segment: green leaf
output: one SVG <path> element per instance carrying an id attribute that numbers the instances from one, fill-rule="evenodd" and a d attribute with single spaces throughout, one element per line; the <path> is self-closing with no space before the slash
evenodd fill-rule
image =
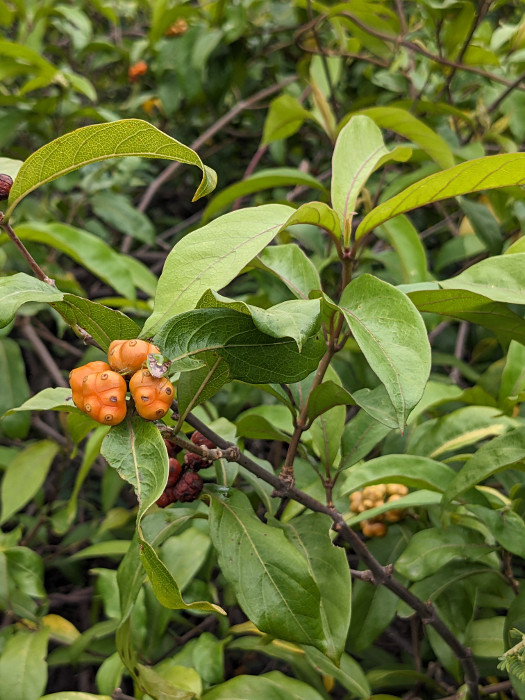
<path id="1" fill-rule="evenodd" d="M 266 145 L 276 140 L 283 139 L 294 134 L 301 126 L 306 119 L 313 118 L 311 112 L 304 108 L 298 100 L 290 95 L 285 94 L 278 97 L 271 101 L 263 128 L 263 133 L 261 145 Z"/>
<path id="2" fill-rule="evenodd" d="M 346 412 L 344 405 L 336 405 L 316 418 L 310 427 L 310 431 L 314 447 L 320 458 L 321 462 L 325 468 L 330 469 L 335 461 L 340 449 L 341 439 L 345 424 Z"/>
<path id="3" fill-rule="evenodd" d="M 232 586 L 242 609 L 251 621 L 263 632 L 287 641 L 315 646 L 325 652 L 327 647 L 320 611 L 320 595 L 318 587 L 310 572 L 307 561 L 286 539 L 282 530 L 265 525 L 256 517 L 246 496 L 238 491 L 231 491 L 225 499 L 212 494 L 210 516 L 210 533 L 217 552 L 222 573 Z"/>
<path id="4" fill-rule="evenodd" d="M 400 483 L 411 488 L 426 489 L 441 493 L 455 476 L 454 470 L 443 463 L 421 456 L 388 454 L 360 464 L 356 464 L 345 472 L 345 479 L 341 489 L 343 493 L 351 492 L 369 485 L 384 483 Z"/>
<path id="5" fill-rule="evenodd" d="M 318 272 L 311 261 L 296 243 L 289 244 L 268 246 L 250 263 L 251 267 L 268 271 L 283 282 L 298 299 L 308 299 L 310 291 L 322 289 Z"/>
<path id="6" fill-rule="evenodd" d="M 140 545 L 140 558 L 154 591 L 157 600 L 165 607 L 171 609 L 190 609 L 208 612 L 213 612 L 226 615 L 226 612 L 218 605 L 204 601 L 197 601 L 186 604 L 182 598 L 179 587 L 172 575 L 164 563 L 160 559 L 152 547 L 146 540 L 142 539 Z"/>
<path id="7" fill-rule="evenodd" d="M 311 422 L 335 406 L 353 405 L 357 404 L 351 393 L 333 381 L 325 381 L 313 390 L 309 396 L 308 405 L 308 418 Z"/>
<path id="8" fill-rule="evenodd" d="M 344 653 L 341 658 L 340 665 L 336 666 L 333 662 L 323 655 L 317 649 L 311 648 L 306 648 L 306 655 L 311 664 L 316 668 L 324 675 L 334 677 L 343 687 L 349 691 L 352 697 L 356 696 L 365 700 L 370 698 L 371 691 L 370 686 L 361 666 L 349 655 Z"/>
<path id="9" fill-rule="evenodd" d="M 42 185 L 90 163 L 116 157 L 139 156 L 147 158 L 161 158 L 199 166 L 203 173 L 203 178 L 194 196 L 195 200 L 211 192 L 216 184 L 216 175 L 214 171 L 203 164 L 196 152 L 160 131 L 155 127 L 142 120 L 134 119 L 127 119 L 108 123 L 82 127 L 47 144 L 32 154 L 20 169 L 9 194 L 8 207 L 5 213 L 6 220 L 23 197 Z"/>
<path id="10" fill-rule="evenodd" d="M 188 234 L 177 243 L 168 256 L 158 283 L 153 313 L 146 322 L 141 337 L 152 335 L 172 317 L 194 308 L 205 291 L 210 288 L 220 290 L 235 278 L 241 271 L 277 234 L 290 215 L 290 206 L 269 204 L 258 207 L 233 211 Z"/>
<path id="11" fill-rule="evenodd" d="M 351 528 L 364 520 L 376 518 L 391 510 L 395 510 L 419 507 L 426 507 L 434 505 L 438 505 L 441 501 L 441 495 L 434 491 L 421 490 L 407 494 L 394 501 L 387 501 L 382 505 L 371 508 L 361 513 L 348 517 L 344 516 L 347 523 Z"/>
<path id="12" fill-rule="evenodd" d="M 390 428 L 372 418 L 365 410 L 361 410 L 347 423 L 343 432 L 341 444 L 341 459 L 340 468 L 343 469 L 353 465 L 368 455 L 375 446 L 390 432 Z"/>
<path id="13" fill-rule="evenodd" d="M 499 396 L 499 404 L 506 407 L 515 405 L 519 400 L 519 394 L 525 390 L 525 345 L 516 341 L 512 341 L 509 346 L 501 380 Z"/>
<path id="14" fill-rule="evenodd" d="M 324 633 L 327 643 L 326 654 L 337 666 L 345 647 L 351 615 L 351 578 L 345 551 L 332 545 L 329 534 L 332 522 L 328 516 L 317 513 L 310 513 L 296 518 L 291 522 L 282 526 L 287 538 L 297 549 L 307 561 L 310 573 L 321 593 L 320 610 Z"/>
<path id="15" fill-rule="evenodd" d="M 169 571 L 177 578 L 177 582 L 181 591 L 189 584 L 206 560 L 211 546 L 211 541 L 209 536 L 195 527 L 189 527 L 182 533 L 168 538 L 161 547 L 160 557 Z"/>
<path id="16" fill-rule="evenodd" d="M 126 554 L 130 546 L 130 541 L 126 539 L 127 540 L 105 540 L 84 548 L 71 555 L 71 559 L 78 560 L 102 557 L 113 557 L 120 558 Z"/>
<path id="17" fill-rule="evenodd" d="M 133 339 L 138 337 L 140 333 L 140 328 L 135 322 L 123 313 L 117 310 L 111 309 L 99 303 L 70 294 L 65 294 L 63 302 L 53 305 L 73 329 L 76 326 L 88 332 L 106 353 L 111 342 L 118 339 Z"/>
<path id="18" fill-rule="evenodd" d="M 250 697 L 268 700 L 322 700 L 323 696 L 308 684 L 277 671 L 258 676 L 252 675 L 240 675 L 216 686 L 204 693 L 201 700 L 245 700 Z"/>
<path id="19" fill-rule="evenodd" d="M 403 430 L 410 410 L 417 404 L 423 393 L 430 370 L 430 348 L 424 323 L 417 310 L 404 294 L 390 285 L 368 274 L 363 274 L 352 281 L 346 288 L 341 296 L 340 307 L 356 340 L 371 368 L 385 386 L 395 410 L 399 427 Z"/>
<path id="20" fill-rule="evenodd" d="M 168 459 L 165 445 L 157 427 L 152 423 L 138 416 L 132 417 L 128 415 L 122 423 L 113 427 L 105 438 L 102 444 L 101 453 L 112 468 L 116 469 L 120 476 L 133 486 L 139 503 L 139 509 L 137 515 L 138 524 L 146 510 L 159 498 L 165 487 L 168 475 Z"/>
<path id="21" fill-rule="evenodd" d="M 337 212 L 325 203 L 315 201 L 303 204 L 289 217 L 285 225 L 287 228 L 297 224 L 308 224 L 316 226 L 326 231 L 338 240 L 341 234 L 341 223 Z M 293 234 L 293 229 L 289 232 Z"/>
<path id="22" fill-rule="evenodd" d="M 208 290 L 199 301 L 198 308 L 229 308 L 251 316 L 255 327 L 263 333 L 275 338 L 292 338 L 296 341 L 299 351 L 311 335 L 316 332 L 320 325 L 320 299 L 306 299 L 286 301 L 265 309 L 242 302 L 230 299 L 210 290 Z"/>
<path id="23" fill-rule="evenodd" d="M 58 444 L 49 440 L 42 440 L 24 449 L 10 462 L 3 479 L 1 487 L 1 495 L 2 511 L 0 524 L 5 523 L 15 513 L 26 505 L 36 494 L 44 482 L 52 462 L 59 450 Z"/>
<path id="24" fill-rule="evenodd" d="M 0 338 L 0 383 L 2 390 L 0 397 L 0 434 L 12 439 L 26 439 L 29 430 L 31 418 L 28 412 L 1 418 L 5 412 L 23 400 L 29 397 L 29 388 L 26 377 L 26 371 L 20 348 L 16 341 L 10 338 Z"/>
<path id="25" fill-rule="evenodd" d="M 488 156 L 466 162 L 444 171 L 429 176 L 402 191 L 397 195 L 378 206 L 365 216 L 356 231 L 356 241 L 380 224 L 404 212 L 444 199 L 473 192 L 521 184 L 525 181 L 525 153 L 513 153 L 500 155 Z"/>
<path id="26" fill-rule="evenodd" d="M 202 224 L 207 223 L 211 218 L 238 198 L 258 192 L 266 189 L 281 188 L 288 186 L 299 186 L 324 191 L 324 186 L 314 177 L 298 169 L 282 167 L 262 170 L 224 189 L 209 202 L 202 215 Z"/>
<path id="27" fill-rule="evenodd" d="M 496 658 L 502 655 L 505 650 L 503 638 L 503 633 L 505 621 L 505 616 L 496 616 L 472 621 L 469 627 L 465 643 L 471 648 L 472 652 L 475 656 Z"/>
<path id="28" fill-rule="evenodd" d="M 295 342 L 287 339 L 273 338 L 257 330 L 251 317 L 243 313 L 226 308 L 222 309 L 200 309 L 182 314 L 166 324 L 154 338 L 155 342 L 172 362 L 171 371 L 192 369 L 201 364 L 201 358 L 204 353 L 213 353 L 215 359 L 220 358 L 228 365 L 230 378 L 252 383 L 281 383 L 296 382 L 315 370 L 325 349 L 324 339 L 319 334 L 308 339 L 300 353 Z"/>
<path id="29" fill-rule="evenodd" d="M 340 132 L 335 145 L 332 164 L 332 184 L 331 188 L 332 204 L 334 208 L 344 221 L 351 217 L 354 211 L 358 195 L 370 175 L 384 163 L 390 160 L 406 161 L 411 156 L 411 149 L 407 147 L 397 147 L 391 152 L 385 147 L 381 131 L 369 117 L 358 115 L 351 118 Z"/>
<path id="30" fill-rule="evenodd" d="M 259 439 L 283 441 L 288 442 L 293 432 L 292 416 L 287 407 L 280 405 L 260 405 L 249 409 L 241 413 L 235 422 L 237 430 L 236 435 L 253 439 Z"/>
<path id="31" fill-rule="evenodd" d="M 62 387 L 48 388 L 38 393 L 19 406 L 6 412 L 5 416 L 21 411 L 46 410 L 54 410 L 81 413 L 72 402 L 72 393 L 70 388 Z"/>
<path id="32" fill-rule="evenodd" d="M 6 598 L 3 602 L 6 608 L 11 609 L 10 603 L 12 598 L 16 598 L 16 594 L 21 592 L 29 596 L 45 600 L 47 596 L 43 585 L 44 571 L 44 567 L 42 559 L 36 552 L 26 547 L 18 546 L 3 548 L 8 575 L 7 576 L 7 594 Z"/>
<path id="33" fill-rule="evenodd" d="M 431 528 L 415 533 L 412 537 L 407 547 L 396 562 L 396 571 L 403 576 L 413 581 L 417 581 L 433 574 L 449 562 L 455 559 L 474 561 L 480 560 L 490 552 L 490 548 L 485 543 L 481 534 L 463 527 L 449 525 L 446 529 L 436 528 Z"/>
<path id="34" fill-rule="evenodd" d="M 33 632 L 21 629 L 15 632 L 7 641 L 0 657 L 0 700 L 37 700 L 45 690 L 47 679 L 47 665 L 45 659 L 47 650 L 48 630 L 41 630 L 37 632 Z"/>
<path id="35" fill-rule="evenodd" d="M 408 291 L 408 296 L 420 312 L 428 312 L 463 320 L 487 328 L 495 333 L 502 341 L 507 342 L 513 338 L 521 342 L 525 342 L 525 320 L 502 303 L 493 301 L 480 293 L 454 288 L 451 284 L 451 289 Z"/>
<path id="36" fill-rule="evenodd" d="M 213 352 L 203 352 L 198 358 L 204 363 L 202 367 L 181 373 L 177 385 L 177 401 L 180 415 L 184 415 L 217 393 L 230 379 L 230 368 L 221 358 L 214 356 Z"/>
<path id="37" fill-rule="evenodd" d="M 502 251 L 503 240 L 499 223 L 498 223 L 488 206 L 461 196 L 458 200 L 461 208 L 469 220 L 476 235 L 485 245 L 487 249 L 492 255 L 497 255 Z"/>
<path id="38" fill-rule="evenodd" d="M 387 222 L 379 229 L 378 234 L 381 238 L 385 237 L 392 246 L 397 254 L 400 261 L 403 278 L 403 282 L 408 283 L 422 282 L 428 280 L 430 276 L 427 267 L 426 253 L 423 245 L 415 228 L 406 216 L 400 215 Z"/>
<path id="39" fill-rule="evenodd" d="M 155 229 L 150 219 L 142 212 L 133 206 L 128 196 L 107 190 L 98 192 L 92 197 L 91 202 L 94 213 L 106 223 L 122 233 L 145 243 L 153 244 L 155 241 Z"/>
<path id="40" fill-rule="evenodd" d="M 440 458 L 447 453 L 464 451 L 465 448 L 491 437 L 500 435 L 514 427 L 514 422 L 506 416 L 501 414 L 499 409 L 488 406 L 466 406 L 446 414 L 439 418 L 426 421 L 414 429 L 407 446 L 407 453 L 424 455 L 434 459 Z"/>
<path id="41" fill-rule="evenodd" d="M 525 264 L 525 253 L 518 253 L 511 255 L 494 256 L 476 263 L 455 277 L 440 282 L 439 284 L 446 289 L 461 289 L 477 293 L 497 302 L 520 304 L 525 304 L 525 283 L 522 272 Z"/>
<path id="42" fill-rule="evenodd" d="M 468 503 L 466 507 L 471 512 L 483 523 L 485 524 L 498 543 L 508 551 L 521 557 L 525 557 L 525 523 L 521 517 L 515 512 L 507 508 L 495 510 L 478 505 Z"/>
<path id="43" fill-rule="evenodd" d="M 98 237 L 93 234 L 71 226 L 59 223 L 50 223 L 28 222 L 15 227 L 15 232 L 22 241 L 35 241 L 46 244 L 66 254 L 78 263 L 85 267 L 122 295 L 131 299 L 135 299 L 135 288 L 130 274 L 127 268 L 125 258 L 114 250 Z"/>
<path id="44" fill-rule="evenodd" d="M 21 305 L 27 302 L 56 302 L 62 300 L 63 294 L 53 286 L 28 275 L 24 273 L 17 273 L 17 274 L 0 279 L 0 328 L 6 327 L 14 318 Z"/>
<path id="45" fill-rule="evenodd" d="M 468 489 L 500 471 L 511 466 L 517 467 L 525 458 L 525 428 L 520 428 L 494 438 L 482 446 L 467 462 L 447 488 L 443 497 L 444 502 L 450 501 Z"/>
<path id="46" fill-rule="evenodd" d="M 449 168 L 454 166 L 454 156 L 447 143 L 443 138 L 407 110 L 396 107 L 371 107 L 359 111 L 360 114 L 370 117 L 379 127 L 399 134 L 419 145 L 431 158 L 443 168 Z"/>

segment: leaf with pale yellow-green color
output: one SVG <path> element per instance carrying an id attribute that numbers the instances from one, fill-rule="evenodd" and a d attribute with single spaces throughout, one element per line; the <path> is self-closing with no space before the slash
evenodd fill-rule
<path id="1" fill-rule="evenodd" d="M 86 126 L 64 135 L 41 147 L 28 158 L 18 172 L 10 192 L 5 217 L 7 221 L 14 209 L 23 198 L 39 187 L 85 165 L 111 158 L 120 158 L 130 156 L 166 159 L 197 166 L 203 171 L 203 178 L 194 196 L 194 200 L 210 193 L 216 187 L 216 174 L 212 169 L 204 165 L 195 151 L 172 138 L 147 122 L 137 119 L 127 119 L 108 123 Z"/>

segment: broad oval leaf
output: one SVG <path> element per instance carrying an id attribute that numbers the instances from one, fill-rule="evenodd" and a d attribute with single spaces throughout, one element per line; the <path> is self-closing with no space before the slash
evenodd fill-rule
<path id="1" fill-rule="evenodd" d="M 45 660 L 49 635 L 48 631 L 43 629 L 37 632 L 20 629 L 7 639 L 0 660 L 0 689 L 1 697 L 6 699 L 27 700 L 36 700 L 44 692 L 47 681 L 47 664 Z"/>
<path id="2" fill-rule="evenodd" d="M 202 696 L 202 700 L 246 700 L 246 698 L 260 698 L 266 700 L 322 700 L 323 696 L 316 690 L 306 683 L 275 671 L 261 676 L 251 675 L 239 675 L 210 689 Z"/>
<path id="3" fill-rule="evenodd" d="M 237 276 L 241 271 L 277 234 L 290 215 L 292 209 L 286 205 L 270 204 L 257 207 L 233 211 L 218 218 L 201 228 L 188 234 L 177 243 L 168 256 L 158 283 L 153 313 L 146 322 L 141 337 L 151 336 L 172 317 L 194 308 L 205 291 L 210 288 L 220 290 Z"/>
<path id="4" fill-rule="evenodd" d="M 121 477 L 133 486 L 138 499 L 139 505 L 137 520 L 138 525 L 146 510 L 159 498 L 165 487 L 168 475 L 168 459 L 166 449 L 158 428 L 152 423 L 137 416 L 133 417 L 127 416 L 122 423 L 113 427 L 105 438 L 102 444 L 101 453 L 107 461 L 110 466 L 117 470 Z"/>
<path id="5" fill-rule="evenodd" d="M 45 410 L 69 411 L 81 414 L 80 410 L 72 403 L 72 393 L 70 388 L 66 387 L 54 387 L 45 389 L 31 397 L 20 406 L 12 408 L 3 415 L 7 416 L 16 412 L 22 411 Z"/>
<path id="6" fill-rule="evenodd" d="M 439 528 L 431 528 L 415 533 L 412 537 L 407 547 L 398 559 L 395 568 L 398 573 L 413 581 L 417 581 L 433 574 L 450 561 L 457 559 L 472 561 L 477 561 L 489 554 L 491 550 L 479 532 L 458 526 L 449 526 L 445 529 Z"/>
<path id="7" fill-rule="evenodd" d="M 473 265 L 455 277 L 439 282 L 440 286 L 450 290 L 459 289 L 470 291 L 484 296 L 496 302 L 519 304 L 525 304 L 525 281 L 523 275 L 523 271 L 525 263 L 525 253 L 518 253 L 511 255 L 492 256 Z"/>
<path id="8" fill-rule="evenodd" d="M 345 473 L 346 477 L 342 486 L 342 493 L 353 491 L 369 485 L 384 483 L 401 483 L 412 488 L 423 489 L 442 492 L 455 476 L 454 470 L 441 462 L 425 457 L 410 455 L 389 454 L 378 457 L 356 465 L 348 469 Z"/>
<path id="9" fill-rule="evenodd" d="M 354 279 L 345 289 L 340 300 L 340 307 L 356 340 L 372 369 L 384 385 L 395 410 L 399 426 L 403 431 L 409 412 L 421 399 L 430 371 L 430 348 L 424 323 L 418 311 L 403 293 L 387 283 L 366 273 Z"/>
<path id="10" fill-rule="evenodd" d="M 27 302 L 57 302 L 62 300 L 63 294 L 56 287 L 23 273 L 15 273 L 17 274 L 0 279 L 0 328 L 6 327 L 14 318 L 21 305 Z"/>
<path id="11" fill-rule="evenodd" d="M 223 574 L 233 587 L 240 605 L 248 617 L 261 631 L 287 641 L 315 646 L 325 653 L 327 647 L 320 611 L 320 595 L 318 587 L 309 570 L 307 561 L 285 537 L 282 530 L 264 524 L 256 516 L 246 496 L 238 491 L 231 491 L 225 499 L 211 493 L 210 532 Z"/>
<path id="12" fill-rule="evenodd" d="M 299 381 L 316 369 L 326 346 L 320 333 L 307 340 L 300 353 L 295 342 L 286 338 L 274 338 L 258 330 L 250 316 L 228 308 L 214 309 L 209 308 L 192 311 L 182 314 L 166 324 L 154 338 L 155 342 L 172 362 L 172 371 L 191 370 L 210 362 L 209 355 L 228 364 L 230 378 L 253 383 L 290 383 Z"/>
<path id="13" fill-rule="evenodd" d="M 214 189 L 216 184 L 216 174 L 212 169 L 204 165 L 196 152 L 144 121 L 137 119 L 127 119 L 83 127 L 60 137 L 40 148 L 25 161 L 13 182 L 4 219 L 8 219 L 21 199 L 40 186 L 87 164 L 116 157 L 139 156 L 147 158 L 160 158 L 195 165 L 203 171 L 203 178 L 194 196 L 194 200 L 206 195 Z"/>
<path id="14" fill-rule="evenodd" d="M 381 132 L 373 120 L 365 116 L 357 115 L 352 118 L 339 133 L 334 150 L 332 162 L 332 182 L 331 189 L 332 205 L 345 222 L 354 212 L 357 196 L 371 174 L 385 162 L 391 159 L 405 161 L 411 156 L 411 149 L 407 147 L 398 147 L 391 151 L 386 148 Z"/>
<path id="15" fill-rule="evenodd" d="M 525 180 L 525 153 L 513 153 L 485 157 L 468 161 L 449 169 L 429 176 L 402 191 L 397 195 L 379 205 L 364 217 L 356 231 L 356 241 L 383 222 L 404 212 L 444 199 L 477 191 L 522 184 Z"/>
<path id="16" fill-rule="evenodd" d="M 345 648 L 351 614 L 351 578 L 345 551 L 333 545 L 329 535 L 332 522 L 328 516 L 318 513 L 310 513 L 296 518 L 282 526 L 287 538 L 305 558 L 308 563 L 311 574 L 318 586 L 321 594 L 320 609 L 327 644 L 326 655 L 337 665 Z"/>
<path id="17" fill-rule="evenodd" d="M 267 246 L 251 263 L 251 267 L 268 271 L 283 282 L 290 291 L 299 299 L 308 299 L 311 291 L 321 289 L 321 284 L 318 272 L 311 261 L 297 244 L 291 243 L 289 244 Z"/>

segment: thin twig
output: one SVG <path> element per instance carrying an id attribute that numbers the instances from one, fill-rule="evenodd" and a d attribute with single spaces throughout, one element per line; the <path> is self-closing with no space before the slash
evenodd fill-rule
<path id="1" fill-rule="evenodd" d="M 3 221 L 3 214 L 0 212 L 0 225 L 5 231 L 10 239 L 17 248 L 31 268 L 36 277 L 40 280 L 54 287 L 55 287 L 55 281 L 48 277 L 29 252 L 22 242 L 18 237 L 8 221 Z"/>
<path id="2" fill-rule="evenodd" d="M 55 361 L 31 324 L 30 317 L 24 317 L 20 323 L 22 334 L 29 340 L 42 363 L 52 376 L 56 384 L 63 387 L 67 387 L 68 385 Z"/>

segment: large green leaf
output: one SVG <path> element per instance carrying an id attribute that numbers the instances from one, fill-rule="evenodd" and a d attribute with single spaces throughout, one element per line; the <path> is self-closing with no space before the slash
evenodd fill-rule
<path id="1" fill-rule="evenodd" d="M 468 460 L 463 468 L 459 471 L 454 479 L 448 486 L 443 497 L 444 502 L 449 501 L 473 486 L 483 481 L 499 471 L 511 466 L 515 467 L 520 465 L 525 459 L 525 428 L 520 428 L 494 438 L 485 444 Z"/>
<path id="2" fill-rule="evenodd" d="M 489 553 L 490 549 L 479 532 L 471 530 L 458 526 L 449 526 L 445 529 L 439 528 L 431 528 L 415 533 L 412 537 L 407 547 L 396 562 L 396 571 L 410 580 L 417 581 L 433 574 L 450 561 L 457 559 L 472 561 L 478 561 Z"/>
<path id="3" fill-rule="evenodd" d="M 525 320 L 507 307 L 504 303 L 493 301 L 489 298 L 473 291 L 454 288 L 451 283 L 451 289 L 437 289 L 414 291 L 408 291 L 408 296 L 419 311 L 434 313 L 470 322 L 485 327 L 492 331 L 503 341 L 514 339 L 525 343 Z"/>
<path id="4" fill-rule="evenodd" d="M 62 223 L 27 222 L 16 227 L 15 232 L 22 241 L 34 241 L 45 244 L 67 255 L 105 282 L 111 287 L 124 296 L 131 299 L 135 299 L 135 290 L 133 281 L 126 265 L 126 259 L 98 237 L 86 231 Z"/>
<path id="5" fill-rule="evenodd" d="M 453 154 L 447 142 L 438 134 L 407 110 L 397 107 L 369 107 L 358 112 L 374 120 L 378 127 L 400 134 L 418 145 L 437 163 L 443 168 L 453 167 L 455 163 Z"/>
<path id="6" fill-rule="evenodd" d="M 0 658 L 0 700 L 37 700 L 45 690 L 47 679 L 47 664 L 45 660 L 49 633 L 43 629 L 37 632 L 20 629 L 8 638 Z"/>
<path id="7" fill-rule="evenodd" d="M 378 235 L 382 238 L 386 238 L 395 250 L 400 262 L 403 282 L 408 283 L 425 282 L 430 276 L 427 267 L 426 253 L 423 245 L 415 228 L 406 216 L 401 215 L 384 223 L 378 231 Z"/>
<path id="8" fill-rule="evenodd" d="M 290 215 L 292 209 L 286 205 L 269 204 L 253 208 L 237 210 L 220 217 L 201 228 L 187 235 L 179 241 L 167 257 L 157 288 L 153 313 L 145 324 L 142 337 L 153 335 L 172 317 L 194 308 L 205 291 L 210 288 L 220 290 L 236 277 L 241 271 L 277 234 Z"/>
<path id="9" fill-rule="evenodd" d="M 182 314 L 166 324 L 153 340 L 172 362 L 172 370 L 188 370 L 201 366 L 203 354 L 210 353 L 216 358 L 221 358 L 228 365 L 230 378 L 253 383 L 289 383 L 298 381 L 315 370 L 325 349 L 324 339 L 320 333 L 307 340 L 300 353 L 295 342 L 285 338 L 274 338 L 259 331 L 250 316 L 228 308 L 215 309 L 200 309 Z"/>
<path id="10" fill-rule="evenodd" d="M 46 410 L 69 411 L 80 414 L 80 410 L 76 408 L 72 402 L 72 393 L 70 388 L 66 387 L 54 387 L 45 389 L 31 397 L 21 405 L 10 409 L 5 415 L 7 416 L 20 411 Z"/>
<path id="11" fill-rule="evenodd" d="M 100 346 L 102 350 L 107 351 L 111 342 L 118 339 L 132 339 L 137 338 L 140 332 L 139 326 L 131 319 L 120 311 L 109 308 L 99 303 L 70 294 L 65 294 L 63 302 L 55 303 L 54 307 L 73 328 L 77 327 L 87 332 Z"/>
<path id="12" fill-rule="evenodd" d="M 282 530 L 262 523 L 255 514 L 246 496 L 238 491 L 232 491 L 225 499 L 212 494 L 210 516 L 210 533 L 217 552 L 222 573 L 232 586 L 242 609 L 252 622 L 262 631 L 284 640 L 314 646 L 325 652 L 327 648 L 320 609 L 320 593 L 307 561 L 285 537 Z"/>
<path id="13" fill-rule="evenodd" d="M 263 333 L 275 338 L 294 338 L 300 351 L 304 342 L 316 332 L 320 325 L 320 299 L 306 299 L 285 301 L 265 309 L 245 303 L 246 302 L 229 299 L 215 292 L 208 290 L 199 301 L 198 308 L 229 308 L 251 316 L 255 327 Z"/>
<path id="14" fill-rule="evenodd" d="M 410 410 L 417 404 L 423 393 L 430 370 L 430 349 L 424 323 L 418 311 L 403 293 L 386 283 L 368 274 L 363 274 L 351 282 L 344 291 L 340 301 L 340 307 L 355 338 L 371 368 L 385 386 L 395 410 L 399 426 L 403 430 Z"/>
<path id="15" fill-rule="evenodd" d="M 203 213 L 202 224 L 206 223 L 215 215 L 238 198 L 266 189 L 290 186 L 299 186 L 324 191 L 324 186 L 314 177 L 298 169 L 281 167 L 258 171 L 258 172 L 224 189 L 210 201 Z"/>
<path id="16" fill-rule="evenodd" d="M 523 267 L 525 263 L 525 253 L 517 253 L 512 255 L 492 256 L 473 265 L 455 277 L 439 282 L 441 286 L 448 290 L 461 289 L 480 294 L 494 301 L 525 305 L 525 281 L 523 275 Z"/>
<path id="17" fill-rule="evenodd" d="M 356 230 L 357 240 L 383 222 L 406 211 L 448 198 L 473 192 L 496 188 L 522 184 L 525 180 L 525 152 L 482 157 L 466 162 L 444 171 L 429 176 L 402 191 L 397 195 L 379 205 L 366 215 Z"/>
<path id="18" fill-rule="evenodd" d="M 257 269 L 266 270 L 282 281 L 295 296 L 300 299 L 308 299 L 310 291 L 322 289 L 318 272 L 311 261 L 297 244 L 291 243 L 289 244 L 268 246 L 252 261 L 251 266 Z"/>
<path id="19" fill-rule="evenodd" d="M 391 152 L 385 147 L 381 131 L 369 117 L 358 115 L 352 118 L 339 133 L 334 150 L 332 164 L 332 183 L 331 187 L 332 205 L 345 222 L 354 212 L 358 195 L 370 175 L 384 163 L 390 160 L 396 160 L 405 161 L 411 156 L 411 149 L 407 147 L 397 147 Z"/>
<path id="20" fill-rule="evenodd" d="M 50 303 L 59 301 L 63 298 L 63 294 L 53 286 L 28 275 L 24 273 L 19 273 L 0 279 L 0 328 L 6 327 L 14 318 L 21 305 L 27 302 L 46 302 Z"/>
<path id="21" fill-rule="evenodd" d="M 10 192 L 5 218 L 8 219 L 21 199 L 40 186 L 87 164 L 115 157 L 138 156 L 149 158 L 161 158 L 195 165 L 203 171 L 203 178 L 195 194 L 194 199 L 204 196 L 213 190 L 216 184 L 216 175 L 214 171 L 203 164 L 196 152 L 160 131 L 155 127 L 142 120 L 134 119 L 128 119 L 107 123 L 82 127 L 47 144 L 32 154 L 24 163 L 17 174 Z"/>
<path id="22" fill-rule="evenodd" d="M 307 561 L 311 575 L 317 584 L 321 595 L 319 606 L 327 645 L 325 654 L 338 665 L 345 646 L 351 615 L 351 578 L 346 555 L 344 550 L 333 546 L 329 536 L 332 521 L 328 516 L 317 513 L 310 513 L 298 517 L 283 526 L 286 537 L 294 545 Z"/>
<path id="23" fill-rule="evenodd" d="M 15 513 L 28 503 L 36 494 L 44 482 L 52 462 L 59 449 L 58 444 L 50 440 L 42 440 L 31 445 L 20 452 L 9 464 L 1 485 L 1 499 L 2 507 L 0 523 L 4 523 Z"/>

